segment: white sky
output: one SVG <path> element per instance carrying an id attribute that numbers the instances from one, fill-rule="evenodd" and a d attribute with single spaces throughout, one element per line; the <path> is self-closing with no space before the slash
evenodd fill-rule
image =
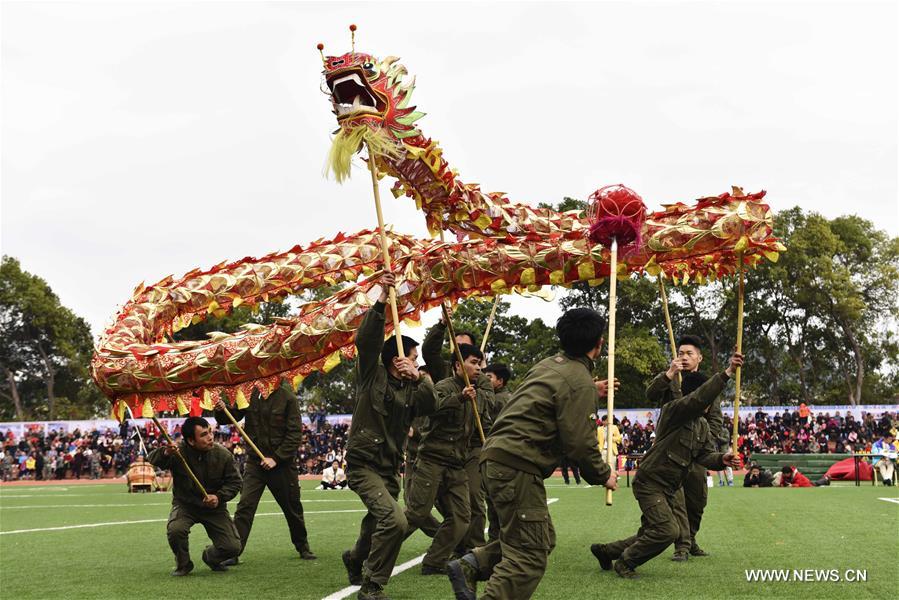
<path id="1" fill-rule="evenodd" d="M 398 55 L 417 81 L 413 102 L 429 115 L 418 123 L 426 134 L 440 141 L 451 165 L 487 190 L 505 191 L 516 202 L 556 202 L 566 195 L 583 198 L 602 185 L 622 182 L 639 191 L 652 211 L 666 202 L 722 193 L 735 183 L 750 191 L 765 189 L 775 210 L 797 205 L 830 217 L 854 212 L 899 236 L 897 188 L 897 3 L 739 2 L 517 3 L 84 3 L 2 3 L 2 200 L 0 249 L 49 282 L 65 304 L 87 319 L 97 335 L 138 283 L 250 255 L 258 256 L 375 224 L 369 180 L 363 171 L 343 187 L 321 176 L 335 121 L 319 88 L 321 64 L 314 44 L 324 41 L 327 54 L 349 51 L 348 23 L 358 24 L 357 49 L 377 56 Z M 386 219 L 400 231 L 425 235 L 422 217 L 408 200 L 394 200 L 382 183 Z M 556 305 L 518 298 L 515 312 L 554 319 Z"/>

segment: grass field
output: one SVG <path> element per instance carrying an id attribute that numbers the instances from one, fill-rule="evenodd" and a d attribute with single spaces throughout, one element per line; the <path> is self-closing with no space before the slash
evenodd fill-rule
<path id="1" fill-rule="evenodd" d="M 682 564 L 669 561 L 671 550 L 640 568 L 640 580 L 626 581 L 599 570 L 588 549 L 591 543 L 614 540 L 635 532 L 640 514 L 629 488 L 618 492 L 613 508 L 604 506 L 602 489 L 563 485 L 559 477 L 547 481 L 558 542 L 535 598 L 726 598 L 730 597 L 819 598 L 891 598 L 899 588 L 899 495 L 894 488 L 836 485 L 829 488 L 748 490 L 741 488 L 712 488 L 699 542 L 713 555 Z M 213 573 L 201 563 L 199 553 L 208 542 L 202 527 L 195 527 L 191 536 L 195 570 L 189 578 L 169 578 L 173 560 L 164 533 L 170 502 L 169 494 L 126 494 L 124 483 L 50 486 L 5 486 L 0 489 L 0 592 L 3 598 L 137 598 L 155 596 L 178 598 L 324 598 L 349 586 L 339 555 L 353 544 L 364 509 L 352 491 L 315 491 L 316 482 L 304 481 L 303 498 L 311 544 L 320 559 L 313 562 L 301 561 L 291 546 L 284 521 L 270 495 L 263 499 L 242 564 L 226 573 Z M 867 582 L 746 582 L 746 569 L 836 569 L 842 579 L 846 570 L 866 570 Z M 453 598 L 446 578 L 420 576 L 418 565 L 392 578 L 387 591 L 395 599 Z M 398 565 L 422 555 L 429 541 L 419 531 L 405 543 Z"/>

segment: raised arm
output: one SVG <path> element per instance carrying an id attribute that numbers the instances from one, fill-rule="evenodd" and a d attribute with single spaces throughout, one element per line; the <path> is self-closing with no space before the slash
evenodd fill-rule
<path id="1" fill-rule="evenodd" d="M 696 390 L 687 395 L 667 403 L 665 409 L 673 423 L 682 423 L 704 415 L 706 411 L 712 404 L 724 389 L 735 369 L 743 363 L 742 354 L 734 353 L 726 370 L 712 377 Z"/>
<path id="2" fill-rule="evenodd" d="M 435 386 L 430 378 L 422 375 L 416 384 L 416 388 L 413 394 L 413 403 L 416 417 L 427 416 L 433 414 L 437 408 L 437 402 L 435 392 Z"/>
<path id="3" fill-rule="evenodd" d="M 421 353 L 433 381 L 439 382 L 447 377 L 449 373 L 449 369 L 445 361 L 442 356 L 442 349 L 445 338 L 446 330 L 446 326 L 442 321 L 438 321 L 434 326 L 430 328 L 425 337 L 421 346 Z"/>
<path id="4" fill-rule="evenodd" d="M 676 358 L 670 364 L 668 371 L 661 373 L 654 378 L 646 388 L 646 396 L 649 401 L 660 406 L 666 401 L 666 392 L 671 392 L 671 398 L 676 399 L 682 397 L 682 392 L 678 378 L 678 374 L 682 368 L 682 364 L 680 360 Z"/>
<path id="5" fill-rule="evenodd" d="M 377 369 L 384 341 L 385 313 L 385 304 L 378 301 L 368 310 L 356 334 L 355 343 L 357 350 L 357 365 L 359 382 L 369 380 Z"/>

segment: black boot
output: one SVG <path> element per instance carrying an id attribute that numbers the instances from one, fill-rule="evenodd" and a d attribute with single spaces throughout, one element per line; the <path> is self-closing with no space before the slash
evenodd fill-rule
<path id="1" fill-rule="evenodd" d="M 171 576 L 178 577 L 189 575 L 195 566 L 192 562 L 188 562 L 186 565 L 178 567 L 171 572 Z"/>
<path id="2" fill-rule="evenodd" d="M 593 544 L 590 548 L 591 552 L 598 561 L 602 570 L 607 571 L 611 570 L 613 567 L 613 560 L 605 551 L 604 545 L 600 544 Z"/>
<path id="3" fill-rule="evenodd" d="M 455 595 L 456 600 L 476 600 L 476 588 L 480 569 L 475 554 L 469 553 L 459 559 L 451 561 L 447 564 L 447 573 Z"/>
<path id="4" fill-rule="evenodd" d="M 361 563 L 356 562 L 352 557 L 352 552 L 348 550 L 343 553 L 342 558 L 344 564 L 347 571 L 348 578 L 350 585 L 361 585 L 363 582 L 362 567 Z"/>

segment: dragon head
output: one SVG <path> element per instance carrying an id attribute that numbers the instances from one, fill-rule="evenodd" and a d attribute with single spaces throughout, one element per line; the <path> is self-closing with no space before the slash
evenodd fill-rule
<path id="1" fill-rule="evenodd" d="M 409 105 L 414 85 L 414 77 L 409 77 L 406 69 L 398 61 L 398 57 L 389 56 L 381 60 L 371 55 L 358 52 L 351 52 L 340 56 L 324 56 L 324 79 L 332 104 L 333 111 L 341 128 L 347 131 L 363 126 L 373 129 L 379 129 L 398 141 L 422 134 L 413 124 L 424 115 Z"/>

